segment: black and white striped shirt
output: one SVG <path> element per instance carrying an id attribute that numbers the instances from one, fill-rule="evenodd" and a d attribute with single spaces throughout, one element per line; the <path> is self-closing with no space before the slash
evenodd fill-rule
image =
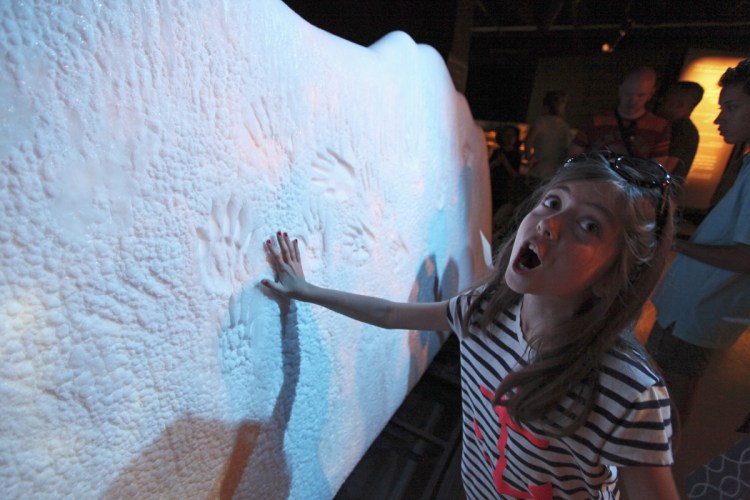
<path id="1" fill-rule="evenodd" d="M 671 441 L 672 433 L 669 397 L 663 382 L 637 353 L 612 349 L 604 356 L 597 399 L 587 422 L 571 436 L 560 438 L 547 437 L 532 424 L 516 425 L 509 417 L 505 408 L 491 404 L 495 390 L 506 374 L 528 362 L 530 349 L 520 329 L 520 303 L 506 311 L 484 332 L 472 324 L 467 335 L 462 332 L 462 320 L 471 302 L 478 294 L 477 290 L 451 299 L 448 310 L 449 321 L 461 340 L 461 357 L 463 420 L 463 446 L 462 469 L 465 490 L 469 499 L 500 498 L 619 498 L 617 466 L 666 466 L 672 463 Z"/>

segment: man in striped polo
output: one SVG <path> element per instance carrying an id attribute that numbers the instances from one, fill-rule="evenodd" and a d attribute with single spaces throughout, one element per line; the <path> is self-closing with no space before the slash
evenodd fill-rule
<path id="1" fill-rule="evenodd" d="M 650 67 L 640 67 L 628 73 L 618 88 L 618 103 L 617 108 L 594 113 L 578 131 L 569 148 L 569 156 L 573 157 L 585 152 L 608 149 L 618 154 L 655 160 L 669 169 L 671 162 L 669 158 L 670 138 L 671 130 L 669 121 L 657 116 L 646 109 L 646 105 L 655 93 L 657 76 L 655 70 Z"/>

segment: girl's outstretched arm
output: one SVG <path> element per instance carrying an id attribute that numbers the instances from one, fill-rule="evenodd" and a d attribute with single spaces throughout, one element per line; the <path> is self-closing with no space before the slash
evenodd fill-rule
<path id="1" fill-rule="evenodd" d="M 268 239 L 265 246 L 274 268 L 276 278 L 275 282 L 265 279 L 260 282 L 277 294 L 285 297 L 317 304 L 357 320 L 384 328 L 444 331 L 450 330 L 447 314 L 447 301 L 432 303 L 399 303 L 373 297 L 349 293 L 315 286 L 305 280 L 299 248 L 298 240 L 291 241 L 286 233 L 277 232 L 277 244 Z"/>

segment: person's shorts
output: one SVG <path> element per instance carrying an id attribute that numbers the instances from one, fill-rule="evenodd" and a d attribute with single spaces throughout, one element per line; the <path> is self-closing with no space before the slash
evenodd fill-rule
<path id="1" fill-rule="evenodd" d="M 672 335 L 673 323 L 664 329 L 656 322 L 646 343 L 646 349 L 662 370 L 680 375 L 699 376 L 704 372 L 714 350 L 709 348 L 698 346 L 682 340 Z"/>

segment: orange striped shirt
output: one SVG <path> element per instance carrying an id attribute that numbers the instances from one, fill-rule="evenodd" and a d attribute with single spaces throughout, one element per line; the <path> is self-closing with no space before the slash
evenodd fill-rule
<path id="1" fill-rule="evenodd" d="M 604 111 L 592 115 L 584 126 L 580 128 L 572 142 L 588 151 L 607 149 L 619 154 L 651 159 L 661 157 L 668 156 L 670 144 L 671 130 L 669 121 L 648 112 L 634 122 L 630 120 L 621 120 L 625 126 L 621 128 L 615 111 Z"/>

